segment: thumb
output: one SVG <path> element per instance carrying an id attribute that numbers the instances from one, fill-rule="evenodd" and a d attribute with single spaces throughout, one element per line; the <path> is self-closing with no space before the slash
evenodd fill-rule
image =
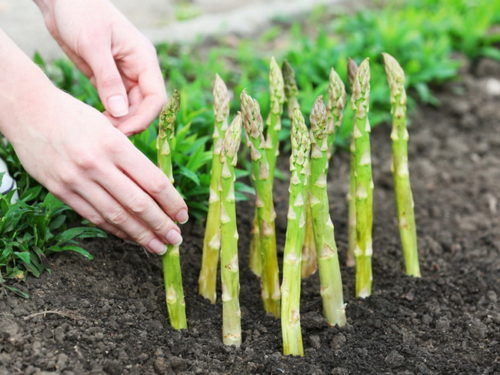
<path id="1" fill-rule="evenodd" d="M 126 89 L 122 78 L 118 69 L 115 61 L 110 51 L 103 52 L 102 50 L 94 49 L 93 53 L 89 54 L 86 60 L 91 69 L 94 76 L 97 89 L 101 100 L 106 110 L 115 118 L 126 116 L 129 111 L 129 107 Z"/>

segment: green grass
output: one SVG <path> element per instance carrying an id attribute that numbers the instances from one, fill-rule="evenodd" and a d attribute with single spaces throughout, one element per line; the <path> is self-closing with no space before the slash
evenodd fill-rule
<path id="1" fill-rule="evenodd" d="M 371 60 L 372 80 L 370 122 L 375 126 L 389 119 L 389 94 L 380 53 L 387 52 L 396 57 L 408 75 L 407 85 L 412 107 L 415 99 L 439 105 L 432 93 L 432 86 L 456 78 L 460 63 L 452 57 L 457 51 L 472 59 L 484 56 L 499 59 L 500 34 L 492 32 L 493 26 L 500 24 L 500 0 L 396 0 L 377 3 L 381 6 L 351 14 L 333 14 L 331 9 L 317 8 L 305 22 L 298 23 L 282 18 L 255 40 L 239 40 L 236 44 L 233 38 L 222 38 L 216 46 L 208 47 L 201 42 L 188 46 L 163 44 L 157 47 L 161 66 L 170 92 L 175 88 L 181 91 L 181 102 L 173 154 L 175 184 L 188 203 L 191 215 L 199 219 L 204 217 L 207 206 L 213 122 L 212 103 L 212 83 L 215 73 L 219 73 L 234 93 L 231 108 L 233 117 L 239 108 L 239 95 L 243 88 L 260 102 L 264 118 L 267 114 L 269 97 L 267 80 L 269 58 L 274 55 L 279 61 L 287 59 L 295 69 L 300 92 L 299 99 L 304 115 L 308 118 L 314 98 L 326 92 L 329 70 L 333 65 L 345 81 L 347 57 L 351 57 L 359 62 L 367 56 Z M 0 201 L 2 220 L 0 251 L 0 285 L 7 278 L 22 278 L 28 273 L 36 275 L 43 271 L 45 255 L 55 251 L 74 250 L 88 256 L 84 251 L 75 249 L 74 238 L 103 235 L 93 229 L 67 232 L 70 211 L 43 190 L 23 171 L 10 149 L 2 149 L 1 154 L 8 159 L 9 166 L 14 172 L 21 190 L 21 200 L 17 205 L 9 206 L 4 198 Z M 96 91 L 89 81 L 66 60 L 59 60 L 47 65 L 37 54 L 34 59 L 58 86 L 83 101 L 99 109 L 103 109 Z M 135 145 L 155 163 L 156 157 L 154 142 L 157 131 L 157 122 L 147 130 L 131 138 Z M 336 140 L 337 147 L 345 147 L 351 130 L 348 113 Z M 253 189 L 237 181 L 237 194 L 241 199 Z M 289 139 L 289 121 L 284 118 L 280 139 Z M 238 177 L 248 175 L 246 158 L 242 157 Z M 287 150 L 290 144 L 285 141 L 283 147 Z"/>

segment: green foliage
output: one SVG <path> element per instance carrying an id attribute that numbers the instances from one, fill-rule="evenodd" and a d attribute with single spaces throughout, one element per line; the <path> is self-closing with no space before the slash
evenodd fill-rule
<path id="1" fill-rule="evenodd" d="M 27 295 L 19 289 L 10 285 L 3 285 L 7 279 L 23 280 L 28 272 L 38 278 L 46 268 L 46 258 L 48 254 L 66 251 L 72 251 L 80 254 L 89 259 L 93 258 L 86 250 L 81 247 L 77 240 L 93 237 L 104 237 L 104 233 L 98 229 L 90 227 L 74 227 L 68 228 L 66 224 L 68 218 L 66 212 L 70 209 L 51 194 L 43 194 L 41 186 L 35 186 L 24 192 L 19 200 L 13 204 L 9 203 L 12 192 L 5 196 L 0 196 L 0 285 L 24 297 Z"/>

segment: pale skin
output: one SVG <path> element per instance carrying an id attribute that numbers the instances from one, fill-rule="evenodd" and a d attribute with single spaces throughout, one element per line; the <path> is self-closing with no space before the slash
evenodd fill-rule
<path id="1" fill-rule="evenodd" d="M 103 229 L 121 238 L 137 242 L 153 254 L 165 253 L 165 244 L 180 244 L 182 237 L 176 222 L 183 223 L 188 220 L 187 205 L 164 174 L 138 150 L 133 145 L 126 136 L 145 130 L 158 114 L 167 99 L 154 47 L 108 0 L 35 0 L 43 14 L 48 30 L 73 62 L 95 85 L 106 110 L 103 114 L 56 88 L 36 65 L 0 29 L 0 132 L 11 142 L 25 169 L 39 182 L 82 216 Z"/>

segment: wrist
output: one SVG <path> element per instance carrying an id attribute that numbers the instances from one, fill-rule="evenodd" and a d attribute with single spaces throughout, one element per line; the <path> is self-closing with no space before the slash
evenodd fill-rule
<path id="1" fill-rule="evenodd" d="M 2 67 L 2 76 L 0 80 L 0 132 L 8 139 L 13 141 L 19 128 L 30 121 L 31 114 L 47 104 L 54 96 L 58 90 L 50 81 L 38 66 L 31 61 L 10 39 L 7 35 L 0 30 L 0 63 Z"/>

